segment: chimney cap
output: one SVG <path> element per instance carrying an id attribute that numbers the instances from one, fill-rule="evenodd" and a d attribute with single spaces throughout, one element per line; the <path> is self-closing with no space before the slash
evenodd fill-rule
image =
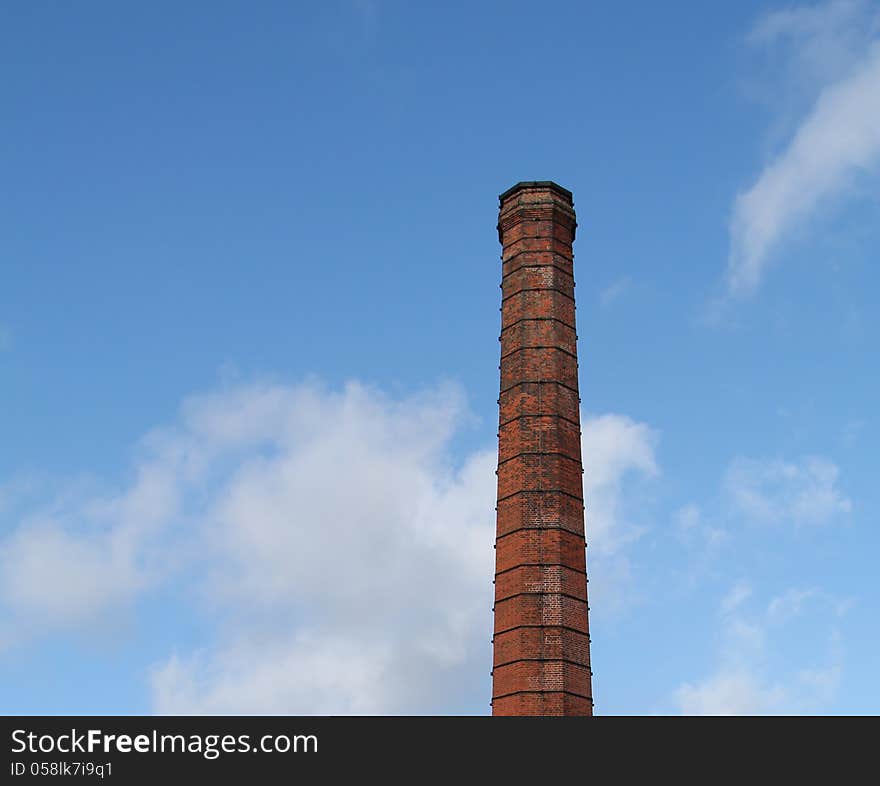
<path id="1" fill-rule="evenodd" d="M 573 204 L 573 196 L 572 192 L 552 181 L 521 181 L 499 195 L 499 202 L 502 206 L 504 201 L 518 191 L 526 189 L 546 189 L 555 191 L 564 197 Z"/>

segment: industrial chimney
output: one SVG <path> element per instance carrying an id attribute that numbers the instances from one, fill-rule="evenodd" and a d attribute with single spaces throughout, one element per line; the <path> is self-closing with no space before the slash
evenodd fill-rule
<path id="1" fill-rule="evenodd" d="M 519 182 L 500 196 L 498 230 L 502 248 L 502 299 L 495 591 L 492 715 L 592 715 L 583 493 L 572 245 L 577 225 L 571 192 L 550 181 Z"/>

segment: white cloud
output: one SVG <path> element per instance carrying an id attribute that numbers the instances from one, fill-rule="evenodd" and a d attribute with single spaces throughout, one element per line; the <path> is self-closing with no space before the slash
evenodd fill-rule
<path id="1" fill-rule="evenodd" d="M 143 583 L 144 579 L 128 544 L 124 539 L 111 535 L 83 536 L 71 535 L 53 522 L 30 524 L 4 542 L 0 561 L 1 591 L 5 607 L 14 609 L 33 626 L 41 622 L 72 624 L 104 608 L 126 601 Z"/>
<path id="2" fill-rule="evenodd" d="M 328 632 L 278 632 L 268 636 L 242 636 L 211 651 L 201 651 L 184 658 L 173 656 L 153 671 L 152 682 L 155 709 L 164 714 L 337 714 L 369 714 L 394 710 L 413 698 L 404 695 L 410 680 L 398 680 L 393 670 L 398 665 L 406 666 L 391 649 L 398 643 L 392 640 L 387 645 L 355 635 L 334 635 Z M 430 677 L 436 677 L 437 664 L 422 661 Z"/>
<path id="3" fill-rule="evenodd" d="M 820 593 L 816 588 L 803 589 L 793 588 L 774 598 L 768 606 L 767 613 L 769 619 L 776 621 L 785 620 L 799 615 L 807 602 L 818 597 Z"/>
<path id="4" fill-rule="evenodd" d="M 780 11 L 761 20 L 751 35 L 751 41 L 768 45 L 784 38 L 792 44 L 791 68 L 807 81 L 820 85 L 817 98 L 781 152 L 768 163 L 752 186 L 736 198 L 730 229 L 731 246 L 727 272 L 728 292 L 737 295 L 750 293 L 760 284 L 774 251 L 788 238 L 805 226 L 827 202 L 846 193 L 862 174 L 875 174 L 880 163 L 880 39 L 877 35 L 877 19 L 864 3 L 836 2 L 817 8 Z"/>
<path id="5" fill-rule="evenodd" d="M 155 710 L 170 713 L 383 713 L 460 711 L 489 688 L 496 451 L 494 444 L 453 463 L 449 443 L 467 415 L 460 391 L 448 386 L 398 401 L 354 382 L 338 392 L 310 383 L 301 385 L 245 385 L 186 400 L 176 425 L 149 433 L 139 446 L 136 478 L 122 494 L 82 494 L 74 504 L 56 505 L 20 517 L 0 544 L 0 615 L 18 636 L 59 626 L 100 622 L 109 613 L 157 586 L 176 593 L 180 604 L 194 601 L 175 583 L 184 574 L 199 588 L 196 612 L 206 616 L 214 632 L 196 650 L 175 652 L 154 668 L 151 676 Z M 629 521 L 622 501 L 632 475 L 655 475 L 654 434 L 647 426 L 617 414 L 584 419 L 583 433 L 594 589 L 600 597 L 620 576 L 624 547 L 640 533 Z"/>
<path id="6" fill-rule="evenodd" d="M 752 587 L 747 581 L 741 580 L 735 584 L 721 602 L 721 609 L 724 614 L 729 614 L 742 605 L 752 594 Z"/>
<path id="7" fill-rule="evenodd" d="M 717 715 L 797 714 L 815 712 L 834 699 L 841 676 L 843 660 L 839 634 L 834 626 L 853 601 L 835 598 L 817 587 L 790 587 L 762 603 L 749 577 L 733 582 L 719 601 L 716 664 L 703 679 L 684 681 L 673 694 L 674 704 L 682 714 Z M 840 469 L 828 459 L 807 456 L 794 461 L 737 458 L 730 463 L 723 480 L 717 515 L 728 523 L 723 531 L 707 525 L 702 509 L 693 503 L 680 509 L 675 517 L 676 533 L 685 544 L 697 547 L 711 542 L 708 532 L 718 531 L 720 542 L 740 542 L 743 532 L 733 539 L 734 523 L 816 525 L 826 524 L 845 516 L 853 507 L 838 487 Z"/>
<path id="8" fill-rule="evenodd" d="M 734 669 L 720 672 L 697 684 L 686 683 L 678 689 L 677 698 L 682 715 L 753 715 L 772 714 L 784 702 L 784 693 L 779 686 L 768 686 L 759 682 L 751 672 L 743 669 L 739 670 Z"/>
<path id="9" fill-rule="evenodd" d="M 238 412 L 242 407 L 273 416 L 255 421 L 270 441 L 270 451 L 244 457 L 214 496 L 201 524 L 203 542 L 210 548 L 211 568 L 204 592 L 225 610 L 219 643 L 209 651 L 173 658 L 154 673 L 156 709 L 161 712 L 414 712 L 458 697 L 471 686 L 468 675 L 487 672 L 490 622 L 495 451 L 474 453 L 458 471 L 448 468 L 444 451 L 462 410 L 460 398 L 452 390 L 397 403 L 355 384 L 340 395 L 294 392 L 283 405 L 252 392 L 253 400 L 231 402 L 224 396 L 205 402 L 190 413 L 211 434 L 237 435 L 240 442 L 253 440 Z"/>
<path id="10" fill-rule="evenodd" d="M 489 659 L 495 448 L 472 456 L 459 473 L 449 473 L 425 444 L 444 445 L 448 426 L 432 437 L 431 430 L 453 419 L 416 411 L 411 429 L 368 398 L 347 404 L 348 418 L 329 410 L 310 419 L 323 425 L 313 442 L 288 444 L 273 460 L 246 465 L 226 487 L 213 509 L 209 525 L 216 536 L 221 578 L 214 578 L 213 594 L 268 615 L 258 626 L 269 646 L 251 647 L 238 630 L 214 652 L 173 659 L 154 673 L 156 705 L 160 712 L 306 711 L 344 713 L 423 712 L 457 699 L 460 704 L 481 691 Z M 600 555 L 620 548 L 623 528 L 617 509 L 623 475 L 632 470 L 656 471 L 647 427 L 616 415 L 584 420 L 584 452 L 593 459 L 586 493 L 599 503 L 589 522 L 591 536 Z M 298 624 L 295 636 L 272 633 L 280 614 L 282 619 L 303 614 L 311 621 Z M 253 615 L 245 637 L 255 636 Z M 336 654 L 327 659 L 315 655 L 326 650 Z"/>
<path id="11" fill-rule="evenodd" d="M 817 628 L 827 621 L 826 609 L 836 603 L 818 590 L 792 589 L 773 599 L 760 611 L 749 613 L 744 607 L 753 594 L 750 583 L 740 580 L 720 602 L 720 637 L 718 663 L 714 673 L 699 681 L 682 683 L 673 695 L 680 713 L 687 715 L 747 715 L 792 714 L 811 712 L 834 698 L 842 671 L 842 649 L 838 632 L 832 627 L 825 636 L 827 652 L 824 663 L 789 669 L 785 674 L 775 675 L 769 665 L 770 655 L 782 648 L 787 633 L 783 625 L 797 615 L 810 613 L 814 620 L 811 627 Z M 806 651 L 806 658 L 816 658 L 816 652 Z"/>
<path id="12" fill-rule="evenodd" d="M 770 12 L 759 18 L 747 36 L 747 43 L 767 54 L 775 56 L 774 63 L 789 89 L 800 89 L 806 94 L 814 98 L 823 87 L 844 77 L 863 54 L 878 31 L 878 17 L 872 13 L 869 0 L 831 0 L 827 2 L 806 6 L 792 7 Z"/>
<path id="13" fill-rule="evenodd" d="M 98 615 L 125 604 L 164 573 L 168 560 L 154 540 L 177 512 L 177 490 L 172 468 L 149 462 L 140 468 L 130 488 L 123 494 L 113 497 L 63 493 L 55 503 L 18 515 L 18 523 L 0 543 L 0 612 L 8 629 L 1 637 L 8 641 L 51 627 L 69 627 L 87 623 Z M 23 488 L 32 496 L 36 481 L 27 478 Z M 10 516 L 21 504 L 10 507 Z"/>
<path id="14" fill-rule="evenodd" d="M 710 556 L 729 540 L 729 533 L 724 529 L 705 522 L 703 512 L 699 505 L 691 502 L 676 511 L 673 518 L 675 524 L 677 537 L 686 545 L 701 547 L 706 557 Z"/>
<path id="15" fill-rule="evenodd" d="M 623 415 L 608 414 L 583 419 L 582 429 L 583 437 L 584 487 L 591 547 L 595 553 L 610 555 L 641 535 L 641 529 L 625 520 L 622 508 L 625 498 L 622 493 L 622 485 L 633 474 L 653 477 L 659 472 L 655 456 L 658 434 L 648 426 Z"/>
<path id="16" fill-rule="evenodd" d="M 656 431 L 645 424 L 622 415 L 608 414 L 595 416 L 582 416 L 582 453 L 585 472 L 584 483 L 590 600 L 594 621 L 597 614 L 615 615 L 633 600 L 633 574 L 628 548 L 648 532 L 642 516 L 636 516 L 646 508 L 644 501 L 636 498 L 643 480 L 652 478 L 659 474 L 655 453 L 659 437 Z"/>
<path id="17" fill-rule="evenodd" d="M 761 523 L 774 523 L 789 521 L 798 524 L 826 524 L 851 511 L 852 503 L 838 488 L 839 469 L 834 463 L 822 457 L 806 457 L 797 462 L 738 458 L 731 463 L 724 478 L 724 488 L 735 512 L 742 514 L 750 521 Z"/>
<path id="18" fill-rule="evenodd" d="M 699 506 L 693 503 L 688 504 L 677 511 L 675 516 L 680 533 L 687 533 L 692 531 L 699 527 L 701 520 L 701 511 Z"/>
<path id="19" fill-rule="evenodd" d="M 826 703 L 832 700 L 837 692 L 841 681 L 843 668 L 840 662 L 834 662 L 824 668 L 810 669 L 803 669 L 796 673 L 798 688 L 814 699 L 814 703 Z"/>

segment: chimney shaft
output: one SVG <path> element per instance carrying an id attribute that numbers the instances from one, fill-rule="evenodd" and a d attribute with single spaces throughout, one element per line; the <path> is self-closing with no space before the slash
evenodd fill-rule
<path id="1" fill-rule="evenodd" d="M 498 230 L 502 249 L 501 363 L 493 662 L 493 715 L 592 715 L 582 473 L 572 247 L 576 223 L 571 192 L 551 182 L 522 182 L 500 195 Z"/>

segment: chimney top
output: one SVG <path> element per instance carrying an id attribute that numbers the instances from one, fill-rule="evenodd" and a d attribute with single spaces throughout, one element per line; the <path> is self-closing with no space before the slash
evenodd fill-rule
<path id="1" fill-rule="evenodd" d="M 504 201 L 518 191 L 528 189 L 546 189 L 555 191 L 565 198 L 573 204 L 573 193 L 552 181 L 521 181 L 499 195 L 499 202 L 502 206 Z"/>

